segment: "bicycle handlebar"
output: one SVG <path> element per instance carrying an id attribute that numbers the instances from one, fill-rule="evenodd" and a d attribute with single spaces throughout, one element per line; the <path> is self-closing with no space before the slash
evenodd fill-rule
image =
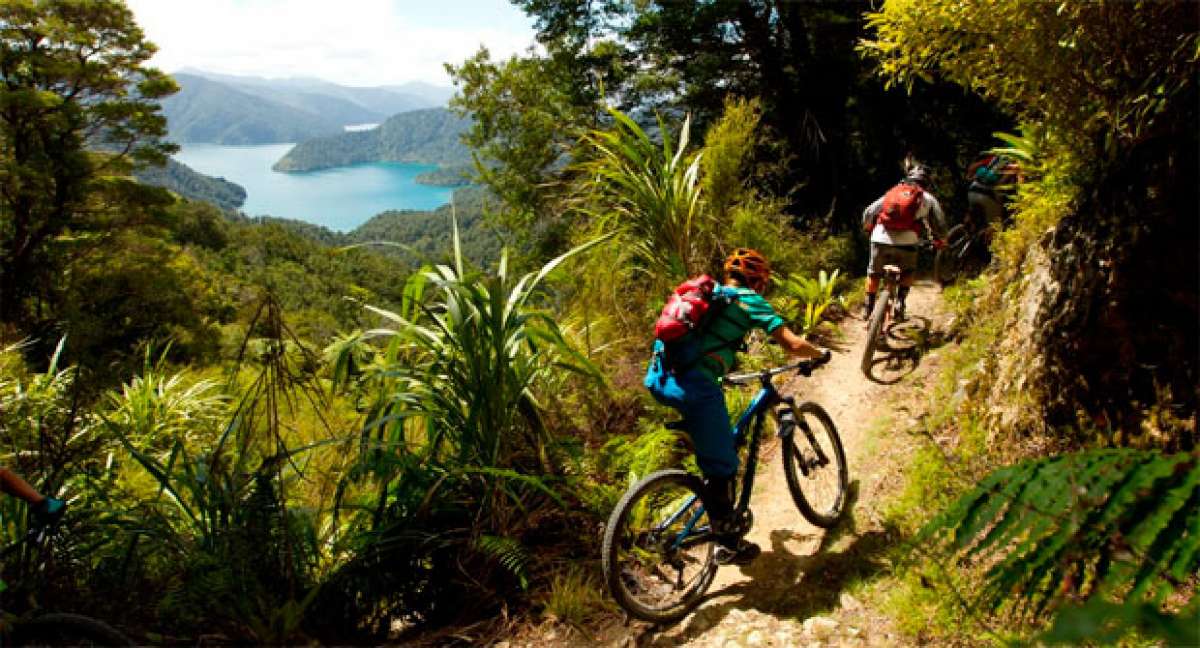
<path id="1" fill-rule="evenodd" d="M 813 370 L 827 363 L 831 357 L 827 351 L 825 357 L 802 360 L 783 366 L 739 374 L 725 376 L 722 380 L 723 385 L 742 385 L 749 384 L 755 381 L 767 382 L 774 376 L 795 370 L 801 375 L 810 376 Z"/>

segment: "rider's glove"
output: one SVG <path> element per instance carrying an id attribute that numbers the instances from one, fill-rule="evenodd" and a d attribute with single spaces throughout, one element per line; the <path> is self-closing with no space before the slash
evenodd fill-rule
<path id="1" fill-rule="evenodd" d="M 946 241 L 943 239 L 933 239 L 932 243 L 935 248 L 940 250 L 946 247 Z"/>
<path id="2" fill-rule="evenodd" d="M 48 525 L 58 521 L 65 514 L 66 504 L 64 501 L 50 497 L 46 497 L 39 503 L 32 507 L 32 513 L 39 524 L 44 525 Z"/>

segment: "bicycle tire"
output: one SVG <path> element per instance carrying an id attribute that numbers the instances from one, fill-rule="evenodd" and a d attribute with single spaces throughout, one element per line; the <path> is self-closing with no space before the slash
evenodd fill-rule
<path id="1" fill-rule="evenodd" d="M 803 516 L 814 525 L 824 528 L 832 527 L 839 521 L 843 513 L 848 495 L 848 469 L 843 447 L 835 425 L 826 411 L 817 403 L 808 401 L 792 408 L 795 427 L 790 433 L 784 435 L 782 450 L 786 481 L 794 501 Z M 814 497 L 805 494 L 805 483 L 809 484 L 809 490 L 814 490 L 815 484 L 813 473 L 820 471 L 827 477 L 830 466 L 834 469 L 835 482 L 832 497 L 825 497 L 829 502 L 813 503 Z M 806 453 L 805 449 L 811 447 L 814 438 L 828 462 L 819 466 L 819 456 L 814 450 Z M 801 467 L 801 461 L 808 469 L 808 473 Z M 822 435 L 827 439 L 827 443 L 822 443 Z"/>
<path id="2" fill-rule="evenodd" d="M 867 338 L 861 363 L 861 369 L 865 376 L 870 377 L 870 370 L 874 360 L 874 355 L 879 342 L 884 320 L 886 319 L 886 311 L 890 306 L 891 296 L 888 289 L 884 288 L 878 292 L 877 300 L 869 320 Z"/>
<path id="3" fill-rule="evenodd" d="M 965 250 L 970 238 L 966 228 L 962 223 L 951 228 L 945 237 L 946 245 L 935 254 L 934 267 L 934 277 L 941 285 L 948 285 L 954 282 L 961 273 L 963 257 Z"/>
<path id="4" fill-rule="evenodd" d="M 642 620 L 658 624 L 672 623 L 683 618 L 697 606 L 710 585 L 716 572 L 715 539 L 711 534 L 694 546 L 707 545 L 700 549 L 704 559 L 696 578 L 674 603 L 660 608 L 644 603 L 629 588 L 627 569 L 619 554 L 628 538 L 630 522 L 640 501 L 658 488 L 673 485 L 685 492 L 690 491 L 702 504 L 702 482 L 698 477 L 682 470 L 664 470 L 650 474 L 629 489 L 615 507 L 606 526 L 602 547 L 602 568 L 607 587 L 618 604 L 632 616 Z"/>
<path id="5" fill-rule="evenodd" d="M 49 613 L 29 619 L 25 619 L 15 622 L 7 640 L 11 645 L 26 646 L 134 646 L 130 639 L 105 622 L 82 615 L 67 613 Z"/>

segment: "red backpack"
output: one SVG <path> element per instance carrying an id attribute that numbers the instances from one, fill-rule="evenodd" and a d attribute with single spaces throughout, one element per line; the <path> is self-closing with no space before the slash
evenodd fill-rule
<path id="1" fill-rule="evenodd" d="M 710 275 L 702 275 L 681 283 L 668 298 L 655 325 L 655 337 L 666 343 L 678 340 L 699 327 L 713 302 L 713 295 L 717 285 L 715 280 Z"/>
<path id="2" fill-rule="evenodd" d="M 889 230 L 910 230 L 919 233 L 921 229 L 916 217 L 922 203 L 923 191 L 918 185 L 901 182 L 889 190 L 884 196 L 882 206 L 878 216 L 878 222 Z"/>

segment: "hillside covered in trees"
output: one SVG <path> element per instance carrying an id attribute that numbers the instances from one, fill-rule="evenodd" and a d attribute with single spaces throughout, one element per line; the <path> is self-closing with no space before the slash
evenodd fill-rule
<path id="1" fill-rule="evenodd" d="M 539 47 L 497 61 L 486 48 L 447 67 L 458 89 L 450 108 L 401 113 L 371 132 L 336 134 L 299 145 L 279 166 L 296 170 L 383 160 L 472 165 L 472 186 L 435 213 L 386 212 L 346 235 L 291 221 L 241 217 L 236 188 L 166 165 L 177 128 L 238 142 L 296 134 L 347 107 L 334 101 L 298 120 L 250 93 L 205 95 L 149 65 L 154 48 L 121 0 L 40 0 L 0 4 L 0 445 L 3 465 L 67 508 L 44 552 L 25 547 L 3 565 L 0 604 L 19 624 L 48 609 L 96 616 L 143 644 L 681 644 L 1010 645 L 1014 643 L 1185 645 L 1200 643 L 1200 463 L 1196 448 L 1200 345 L 1200 121 L 1196 74 L 1200 21 L 1194 2 L 993 2 L 982 12 L 955 0 L 639 2 L 513 0 L 535 21 Z M 673 626 L 631 622 L 615 603 L 599 552 L 611 512 L 631 486 L 661 468 L 683 468 L 675 483 L 700 483 L 690 439 L 642 386 L 662 299 L 688 276 L 721 273 L 729 251 L 750 246 L 770 259 L 773 279 L 763 294 L 794 331 L 855 359 L 866 333 L 856 320 L 869 249 L 862 210 L 902 178 L 905 158 L 923 163 L 952 225 L 965 221 L 972 163 L 990 152 L 1013 160 L 1012 182 L 997 195 L 1007 214 L 979 231 L 981 261 L 956 281 L 915 287 L 907 339 L 887 360 L 904 369 L 894 381 L 831 371 L 778 387 L 829 402 L 852 457 L 844 514 L 827 528 L 798 525 L 791 484 L 750 494 L 763 551 L 754 563 L 704 572 L 714 595 Z M 16 545 L 46 515 L 45 502 L 11 494 L 0 500 L 2 542 Z M 753 335 L 740 368 L 753 371 L 782 363 L 780 349 Z M 651 571 L 689 567 L 666 542 L 644 551 Z M 760 468 L 769 481 L 787 440 L 766 429 Z M 703 561 L 715 556 L 711 523 L 696 516 Z M 731 412 L 751 403 L 750 391 L 724 391 Z"/>
<path id="2" fill-rule="evenodd" d="M 440 107 L 397 114 L 372 130 L 349 132 L 303 141 L 287 153 L 272 168 L 277 171 L 308 171 L 367 162 L 407 162 L 460 166 L 470 161 L 469 151 L 460 140 L 460 135 L 470 126 L 468 121 Z"/>
<path id="3" fill-rule="evenodd" d="M 236 210 L 245 202 L 246 192 L 244 188 L 223 178 L 216 178 L 200 173 L 173 159 L 168 159 L 162 167 L 149 167 L 135 171 L 135 177 L 142 183 L 167 189 L 185 198 L 211 203 L 226 210 Z"/>

